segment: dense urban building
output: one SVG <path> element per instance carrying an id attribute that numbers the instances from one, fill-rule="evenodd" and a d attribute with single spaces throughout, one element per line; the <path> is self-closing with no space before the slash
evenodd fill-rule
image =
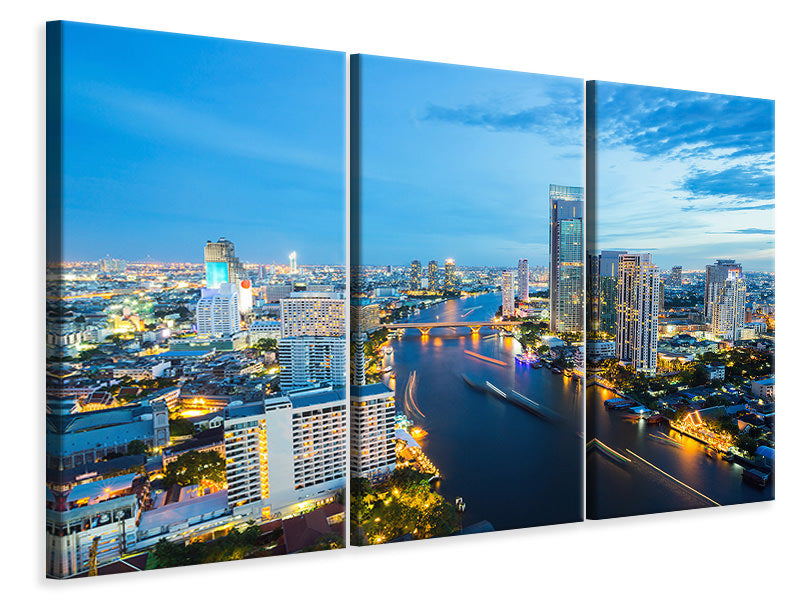
<path id="1" fill-rule="evenodd" d="M 229 283 L 235 286 L 245 278 L 244 268 L 236 256 L 233 242 L 223 237 L 216 242 L 208 241 L 205 246 L 204 255 L 206 275 L 206 288 L 217 288 L 223 283 Z"/>
<path id="2" fill-rule="evenodd" d="M 440 286 L 439 280 L 438 265 L 436 260 L 431 260 L 428 264 L 428 289 L 434 291 L 439 290 Z"/>
<path id="3" fill-rule="evenodd" d="M 314 336 L 326 336 L 337 337 L 346 335 L 346 321 L 344 312 L 345 302 L 343 294 L 337 293 L 303 292 L 293 292 L 289 298 L 280 299 L 281 337 Z"/>
<path id="4" fill-rule="evenodd" d="M 455 260 L 449 257 L 445 262 L 444 287 L 444 291 L 447 293 L 456 293 L 460 290 L 455 268 Z"/>
<path id="5" fill-rule="evenodd" d="M 419 290 L 421 286 L 421 264 L 419 260 L 414 260 L 411 262 L 410 277 L 410 290 Z"/>
<path id="6" fill-rule="evenodd" d="M 740 272 L 735 270 L 731 270 L 726 281 L 722 284 L 715 284 L 715 295 L 711 300 L 711 315 L 712 331 L 727 340 L 736 342 L 741 336 L 741 330 L 745 323 L 746 282 Z"/>

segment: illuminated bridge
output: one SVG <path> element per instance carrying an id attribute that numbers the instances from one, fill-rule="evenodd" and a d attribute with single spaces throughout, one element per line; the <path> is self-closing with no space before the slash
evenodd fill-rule
<path id="1" fill-rule="evenodd" d="M 473 334 L 477 334 L 483 327 L 502 329 L 509 331 L 513 330 L 515 326 L 519 325 L 519 322 L 509 321 L 457 321 L 453 322 L 441 321 L 426 323 L 394 323 L 385 325 L 386 329 L 393 330 L 418 329 L 423 335 L 427 335 L 431 329 L 438 328 L 470 328 Z"/>

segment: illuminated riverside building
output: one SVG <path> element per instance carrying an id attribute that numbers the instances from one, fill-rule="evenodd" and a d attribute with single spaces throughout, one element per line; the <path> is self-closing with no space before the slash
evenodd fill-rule
<path id="1" fill-rule="evenodd" d="M 234 244 L 222 236 L 217 242 L 208 241 L 205 247 L 204 254 L 206 278 L 206 287 L 216 289 L 223 283 L 230 283 L 236 285 L 245 278 L 244 268 L 235 254 Z"/>
<path id="2" fill-rule="evenodd" d="M 235 517 L 252 518 L 262 522 L 296 513 L 332 499 L 345 485 L 347 462 L 346 396 L 344 391 L 324 390 L 301 391 L 250 403 L 225 408 L 224 434 L 228 505 Z"/>
<path id="3" fill-rule="evenodd" d="M 726 340 L 735 341 L 740 340 L 741 330 L 745 323 L 746 284 L 739 270 L 731 269 L 727 279 L 722 285 L 716 285 L 717 292 L 715 297 L 711 300 L 712 329 L 714 333 L 720 335 Z"/>
<path id="4" fill-rule="evenodd" d="M 350 474 L 353 478 L 363 477 L 372 480 L 382 479 L 390 474 L 396 466 L 395 433 L 395 403 L 394 392 L 382 382 L 368 385 L 355 385 L 350 388 Z"/>
<path id="5" fill-rule="evenodd" d="M 420 288 L 421 268 L 421 264 L 419 260 L 414 260 L 411 262 L 410 277 L 410 290 L 419 290 Z"/>
<path id="6" fill-rule="evenodd" d="M 713 302 L 718 296 L 720 288 L 724 286 L 732 272 L 741 274 L 742 270 L 741 264 L 737 263 L 732 259 L 718 259 L 715 264 L 706 266 L 705 288 L 704 301 L 704 312 L 705 318 L 709 321 L 713 319 Z"/>
<path id="7" fill-rule="evenodd" d="M 350 307 L 350 323 L 351 331 L 361 333 L 371 333 L 381 327 L 379 305 L 376 303 L 362 303 L 358 302 L 359 299 L 353 298 Z"/>
<path id="8" fill-rule="evenodd" d="M 431 260 L 428 264 L 428 290 L 438 290 L 440 285 L 439 282 L 438 268 L 438 264 L 436 260 Z"/>
<path id="9" fill-rule="evenodd" d="M 283 391 L 317 385 L 330 385 L 336 387 L 344 387 L 347 382 L 347 339 L 343 337 L 322 337 L 305 336 L 283 338 L 278 341 L 278 356 L 281 367 L 280 374 L 280 386 Z"/>
<path id="10" fill-rule="evenodd" d="M 660 285 L 660 278 L 657 266 L 653 263 L 650 253 L 634 254 L 625 253 L 619 256 L 617 292 L 616 323 L 616 355 L 619 360 L 629 365 L 637 371 L 652 375 L 656 374 L 657 364 L 658 322 L 658 304 Z"/>
<path id="11" fill-rule="evenodd" d="M 502 272 L 502 317 L 513 317 L 515 305 L 514 298 L 514 286 L 515 274 L 510 269 Z"/>
<path id="12" fill-rule="evenodd" d="M 445 262 L 444 285 L 444 291 L 448 293 L 455 293 L 459 291 L 457 278 L 455 270 L 455 260 L 449 257 Z"/>
<path id="13" fill-rule="evenodd" d="M 202 336 L 223 337 L 232 335 L 240 330 L 240 317 L 238 301 L 238 295 L 231 283 L 221 283 L 217 289 L 205 288 L 201 289 L 201 297 L 196 306 L 196 319 L 197 333 Z"/>
<path id="14" fill-rule="evenodd" d="M 281 337 L 316 336 L 338 337 L 346 335 L 345 302 L 343 294 L 337 293 L 303 292 L 294 292 L 288 298 L 280 299 L 281 331 Z"/>
<path id="15" fill-rule="evenodd" d="M 549 291 L 550 297 L 550 330 L 555 333 L 581 331 L 583 327 L 583 263 L 584 259 L 583 240 L 583 214 L 584 192 L 582 187 L 574 187 L 550 185 L 549 193 L 550 213 L 550 271 Z"/>
<path id="16" fill-rule="evenodd" d="M 529 271 L 527 259 L 520 259 L 518 263 L 518 276 L 519 298 L 520 302 L 528 302 L 529 298 Z"/>

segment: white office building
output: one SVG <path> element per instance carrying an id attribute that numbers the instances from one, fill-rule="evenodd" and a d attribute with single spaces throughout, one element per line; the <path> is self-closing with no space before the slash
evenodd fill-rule
<path id="1" fill-rule="evenodd" d="M 240 316 L 238 304 L 238 296 L 234 284 L 222 283 L 218 289 L 204 288 L 201 292 L 201 297 L 196 306 L 196 322 L 198 335 L 218 337 L 230 336 L 240 330 Z"/>

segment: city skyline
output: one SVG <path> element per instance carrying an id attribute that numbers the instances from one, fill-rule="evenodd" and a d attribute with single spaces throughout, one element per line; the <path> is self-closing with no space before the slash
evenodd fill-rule
<path id="1" fill-rule="evenodd" d="M 296 250 L 310 264 L 344 264 L 345 252 L 345 66 L 343 53 L 66 22 L 63 43 L 63 256 L 66 261 L 90 261 L 109 255 L 133 261 L 201 262 L 197 241 L 225 237 L 236 240 L 238 252 L 248 262 L 269 262 Z"/>
<path id="2" fill-rule="evenodd" d="M 548 264 L 548 191 L 550 185 L 583 186 L 583 80 L 577 79 L 360 55 L 361 85 L 361 190 L 362 260 L 364 264 L 405 264 L 413 258 L 453 258 L 457 265 L 516 265 L 521 256 L 533 264 Z"/>
<path id="3" fill-rule="evenodd" d="M 597 143 L 597 179 L 596 244 L 588 240 L 590 248 L 652 253 L 661 270 L 680 264 L 687 270 L 698 270 L 717 259 L 736 258 L 750 271 L 774 271 L 774 101 L 605 82 L 596 82 Z"/>

